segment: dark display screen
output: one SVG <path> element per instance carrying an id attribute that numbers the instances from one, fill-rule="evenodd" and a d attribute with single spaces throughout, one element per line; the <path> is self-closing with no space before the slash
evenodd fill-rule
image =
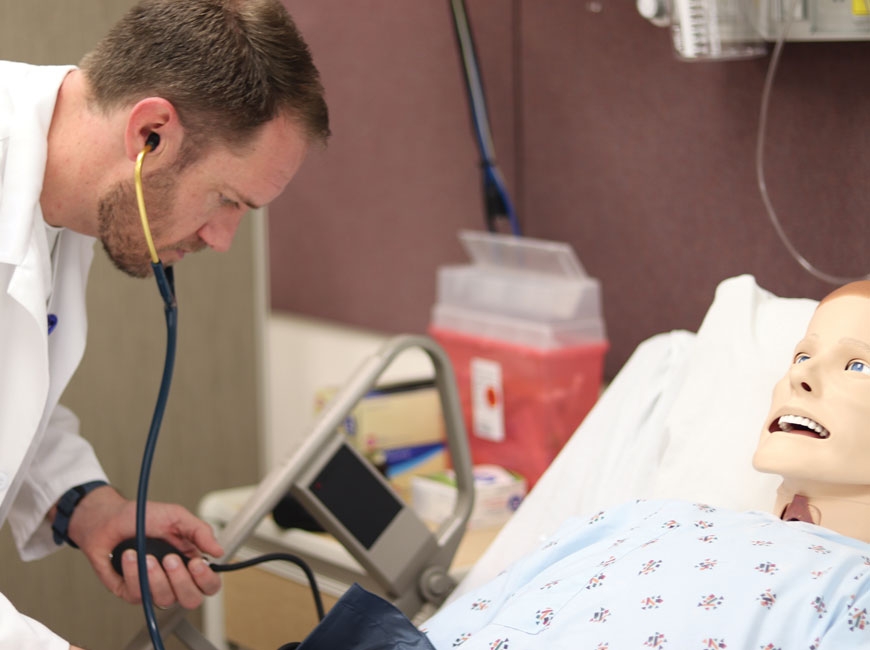
<path id="1" fill-rule="evenodd" d="M 383 531 L 401 510 L 403 506 L 402 502 L 381 483 L 373 473 L 374 469 L 369 467 L 343 444 L 308 487 L 311 492 L 342 524 L 366 549 L 370 549 Z"/>

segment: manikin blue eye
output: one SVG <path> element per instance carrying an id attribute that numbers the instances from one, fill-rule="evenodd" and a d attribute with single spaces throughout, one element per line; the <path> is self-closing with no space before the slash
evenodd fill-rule
<path id="1" fill-rule="evenodd" d="M 794 360 L 794 364 L 797 364 L 802 363 L 810 359 L 810 355 L 803 353 L 799 353 L 795 356 Z"/>
<path id="2" fill-rule="evenodd" d="M 859 360 L 852 360 L 846 365 L 846 370 L 866 374 L 870 374 L 870 365 L 863 361 Z"/>

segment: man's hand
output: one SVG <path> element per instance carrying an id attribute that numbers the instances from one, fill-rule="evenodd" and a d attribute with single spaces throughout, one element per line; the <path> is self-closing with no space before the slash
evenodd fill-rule
<path id="1" fill-rule="evenodd" d="M 189 610 L 201 605 L 204 596 L 216 593 L 220 587 L 220 577 L 211 570 L 202 554 L 220 557 L 223 553 L 209 525 L 197 518 L 186 509 L 178 505 L 148 502 L 146 510 L 146 535 L 166 540 L 191 559 L 187 565 L 175 554 L 166 555 L 161 565 L 152 555 L 147 557 L 149 583 L 154 604 L 159 607 L 167 607 L 177 602 Z M 128 549 L 122 556 L 123 577 L 119 576 L 111 566 L 110 555 L 116 545 L 135 536 L 135 522 L 136 504 L 124 498 L 110 485 L 92 491 L 79 502 L 70 521 L 68 535 L 86 555 L 101 581 L 115 594 L 131 604 L 141 602 L 136 552 Z"/>

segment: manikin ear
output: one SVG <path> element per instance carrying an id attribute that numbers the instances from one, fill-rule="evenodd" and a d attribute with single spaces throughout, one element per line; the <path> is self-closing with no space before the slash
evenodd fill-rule
<path id="1" fill-rule="evenodd" d="M 180 150 L 184 133 L 176 109 L 168 100 L 158 97 L 149 97 L 141 100 L 129 110 L 124 136 L 125 154 L 131 160 L 135 160 L 144 147 L 149 136 L 153 133 L 159 134 L 159 143 L 149 156 L 149 161 L 152 168 L 157 162 L 168 164 L 175 160 Z"/>

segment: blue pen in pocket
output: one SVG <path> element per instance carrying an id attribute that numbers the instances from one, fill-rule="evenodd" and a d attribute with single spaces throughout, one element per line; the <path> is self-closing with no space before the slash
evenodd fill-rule
<path id="1" fill-rule="evenodd" d="M 48 334 L 50 335 L 54 330 L 57 325 L 58 319 L 56 315 L 49 313 L 48 316 Z"/>

